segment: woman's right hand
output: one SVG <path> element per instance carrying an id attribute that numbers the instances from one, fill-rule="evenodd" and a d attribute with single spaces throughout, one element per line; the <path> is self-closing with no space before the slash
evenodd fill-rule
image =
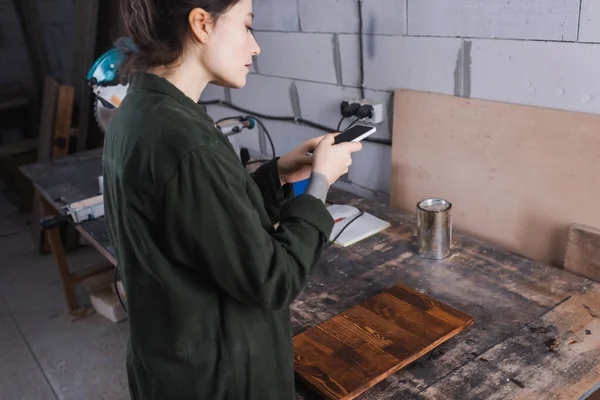
<path id="1" fill-rule="evenodd" d="M 358 142 L 350 142 L 334 144 L 335 134 L 324 135 L 324 137 L 313 151 L 313 172 L 321 173 L 326 177 L 330 185 L 333 185 L 340 177 L 348 172 L 349 167 L 352 163 L 351 154 L 362 149 L 362 144 Z"/>

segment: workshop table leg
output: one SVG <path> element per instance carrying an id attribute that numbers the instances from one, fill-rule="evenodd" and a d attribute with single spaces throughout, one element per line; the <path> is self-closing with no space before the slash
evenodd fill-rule
<path id="1" fill-rule="evenodd" d="M 46 235 L 55 263 L 58 268 L 67 304 L 70 314 L 75 312 L 80 308 L 77 299 L 75 291 L 75 283 L 71 278 L 66 252 L 58 228 L 46 230 Z M 42 198 L 44 213 L 47 216 L 56 214 L 56 212 L 52 206 L 48 201 Z"/>

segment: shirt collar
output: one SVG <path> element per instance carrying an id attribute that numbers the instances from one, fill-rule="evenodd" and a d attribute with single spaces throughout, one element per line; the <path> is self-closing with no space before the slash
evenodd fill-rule
<path id="1" fill-rule="evenodd" d="M 202 116 L 211 119 L 206 113 L 205 109 L 186 95 L 178 88 L 166 79 L 155 74 L 142 72 L 135 72 L 130 75 L 129 84 L 130 89 L 134 90 L 138 89 L 142 89 L 154 91 L 162 93 L 171 97 L 183 105 L 191 108 L 195 111 L 200 111 Z"/>

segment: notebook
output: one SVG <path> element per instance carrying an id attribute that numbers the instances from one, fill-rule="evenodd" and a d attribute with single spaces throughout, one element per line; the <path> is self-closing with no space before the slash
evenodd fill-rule
<path id="1" fill-rule="evenodd" d="M 392 225 L 388 222 L 365 212 L 360 216 L 361 211 L 353 206 L 333 204 L 327 208 L 330 214 L 336 222 L 330 237 L 330 241 L 336 238 L 343 228 L 341 235 L 336 239 L 335 243 L 345 247 L 349 246 L 384 230 Z"/>

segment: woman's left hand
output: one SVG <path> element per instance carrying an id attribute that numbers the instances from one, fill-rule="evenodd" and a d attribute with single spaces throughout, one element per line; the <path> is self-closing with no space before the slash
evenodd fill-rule
<path id="1" fill-rule="evenodd" d="M 313 138 L 281 157 L 278 162 L 279 177 L 282 185 L 298 182 L 309 178 L 311 174 L 313 157 L 306 153 L 313 151 L 325 135 Z"/>

